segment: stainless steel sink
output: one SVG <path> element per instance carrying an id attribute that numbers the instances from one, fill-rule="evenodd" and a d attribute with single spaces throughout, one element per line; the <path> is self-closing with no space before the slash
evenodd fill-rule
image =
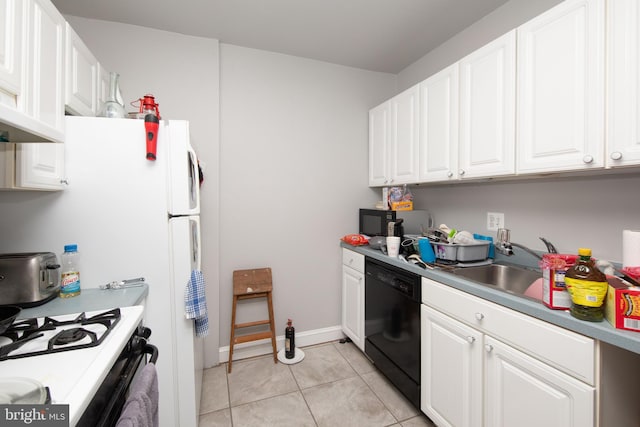
<path id="1" fill-rule="evenodd" d="M 534 297 L 530 294 L 525 296 L 525 293 L 533 282 L 542 277 L 541 273 L 536 271 L 512 265 L 498 264 L 491 264 L 484 266 L 457 268 L 452 271 L 455 275 L 460 276 L 483 285 L 489 286 L 507 292 L 523 296 Z"/>

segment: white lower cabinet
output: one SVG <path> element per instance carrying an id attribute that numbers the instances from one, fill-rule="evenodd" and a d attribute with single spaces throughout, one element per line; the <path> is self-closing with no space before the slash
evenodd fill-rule
<path id="1" fill-rule="evenodd" d="M 440 427 L 450 426 L 463 427 L 482 427 L 482 355 L 482 333 L 423 304 L 421 308 L 421 353 L 422 357 L 421 372 L 421 410 Z"/>
<path id="2" fill-rule="evenodd" d="M 0 176 L 0 189 L 29 190 L 43 190 L 47 191 L 64 190 L 66 183 L 64 165 L 64 144 L 58 144 L 26 143 L 22 144 L 4 143 L 0 145 L 0 164 L 3 172 Z"/>
<path id="3" fill-rule="evenodd" d="M 342 331 L 351 339 L 354 344 L 364 351 L 364 301 L 365 297 L 364 262 L 364 256 L 350 250 L 343 248 L 342 283 Z"/>
<path id="4" fill-rule="evenodd" d="M 585 427 L 594 425 L 595 392 L 594 388 L 575 379 L 532 357 L 489 336 L 485 336 L 483 346 L 485 373 L 485 426 L 554 427 Z"/>
<path id="5" fill-rule="evenodd" d="M 595 404 L 595 344 L 593 340 L 451 288 L 423 277 L 423 303 L 421 311 L 422 347 L 421 409 L 439 426 L 470 427 L 507 427 L 514 426 L 587 427 L 596 425 Z M 548 339 L 547 346 L 539 343 Z"/>

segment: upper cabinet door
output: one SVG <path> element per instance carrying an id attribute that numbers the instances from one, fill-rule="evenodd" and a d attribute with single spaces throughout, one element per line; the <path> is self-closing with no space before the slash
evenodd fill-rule
<path id="1" fill-rule="evenodd" d="M 518 28 L 518 59 L 517 63 L 518 81 L 518 162 L 517 169 L 519 173 L 544 172 L 604 167 L 604 0 L 567 0 Z"/>
<path id="2" fill-rule="evenodd" d="M 515 174 L 515 95 L 516 79 L 515 68 L 516 60 L 515 31 L 511 31 L 460 60 L 460 123 L 459 146 L 459 175 L 461 179 Z"/>
<path id="3" fill-rule="evenodd" d="M 386 186 L 389 182 L 389 165 L 388 167 L 389 144 L 390 102 L 388 101 L 370 110 L 369 115 L 369 186 Z"/>
<path id="4" fill-rule="evenodd" d="M 60 190 L 64 189 L 65 183 L 65 161 L 64 144 L 53 144 L 28 143 L 24 144 L 16 144 L 16 161 L 15 182 L 16 188 L 46 190 Z"/>
<path id="5" fill-rule="evenodd" d="M 75 115 L 88 116 L 96 116 L 98 107 L 98 61 L 69 24 L 66 22 L 66 71 L 65 98 L 66 110 Z"/>
<path id="6" fill-rule="evenodd" d="M 640 164 L 640 86 L 640 31 L 638 27 L 640 23 L 640 6 L 637 0 L 616 0 L 607 2 L 607 50 L 608 54 L 607 83 L 607 138 L 606 161 L 608 167 L 616 167 Z"/>
<path id="7" fill-rule="evenodd" d="M 418 182 L 418 173 L 419 127 L 418 123 L 419 117 L 419 85 L 415 85 L 390 100 L 391 113 L 389 150 L 390 168 L 390 185 L 414 183 Z"/>
<path id="8" fill-rule="evenodd" d="M 448 67 L 420 83 L 419 154 L 419 182 L 426 182 L 444 181 L 457 179 L 458 159 L 458 128 L 459 124 L 458 105 L 458 63 Z"/>
<path id="9" fill-rule="evenodd" d="M 4 104 L 12 108 L 17 108 L 17 98 L 21 92 L 22 80 L 22 39 L 24 2 L 16 0 L 0 0 L 0 104 Z"/>
<path id="10" fill-rule="evenodd" d="M 50 135 L 53 140 L 64 141 L 65 91 L 64 92 L 65 72 L 65 21 L 63 17 L 49 0 L 34 0 L 30 1 L 27 37 L 29 47 L 26 62 L 26 68 L 28 72 L 25 89 L 26 97 L 26 110 L 28 114 L 37 120 L 44 133 Z"/>

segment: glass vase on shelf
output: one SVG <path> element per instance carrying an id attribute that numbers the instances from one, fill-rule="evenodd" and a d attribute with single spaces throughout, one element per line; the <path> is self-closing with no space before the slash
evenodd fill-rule
<path id="1" fill-rule="evenodd" d="M 100 117 L 115 118 L 124 118 L 126 114 L 123 104 L 118 101 L 119 89 L 119 74 L 114 72 L 110 72 L 110 80 L 108 96 L 99 114 Z"/>

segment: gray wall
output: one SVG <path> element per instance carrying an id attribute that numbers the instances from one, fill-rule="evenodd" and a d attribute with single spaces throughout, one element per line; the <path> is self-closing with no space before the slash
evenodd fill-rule
<path id="1" fill-rule="evenodd" d="M 229 336 L 232 294 L 231 280 L 233 270 L 268 266 L 272 268 L 274 279 L 274 307 L 278 334 L 282 336 L 287 318 L 292 318 L 297 331 L 307 331 L 339 325 L 341 312 L 341 255 L 338 238 L 357 231 L 357 208 L 375 203 L 377 193 L 367 189 L 367 168 L 368 108 L 392 96 L 396 87 L 395 76 L 365 71 L 307 59 L 225 44 L 221 44 L 221 177 L 220 330 L 221 344 L 226 344 Z M 239 313 L 239 322 L 258 318 L 254 311 L 246 309 Z"/>
<path id="2" fill-rule="evenodd" d="M 561 2 L 561 0 L 511 0 L 433 50 L 403 70 L 398 75 L 398 93 L 403 90 L 423 80 L 455 62 L 477 49 L 529 20 L 548 9 Z"/>

